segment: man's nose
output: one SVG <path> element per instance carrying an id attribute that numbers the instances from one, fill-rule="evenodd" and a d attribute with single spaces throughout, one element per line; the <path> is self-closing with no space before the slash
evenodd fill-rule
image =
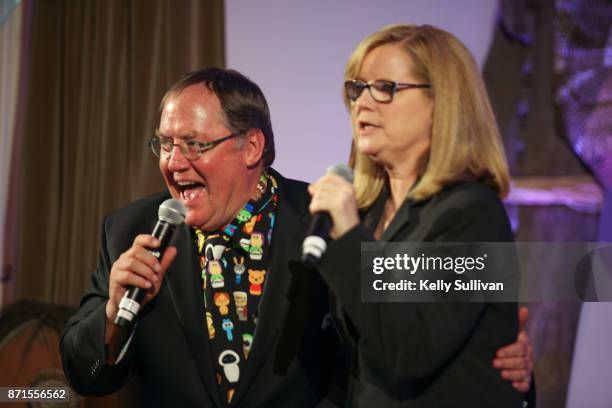
<path id="1" fill-rule="evenodd" d="M 185 156 L 180 145 L 174 145 L 172 151 L 168 153 L 169 157 L 168 168 L 171 171 L 178 171 L 183 170 L 189 168 L 189 160 Z"/>

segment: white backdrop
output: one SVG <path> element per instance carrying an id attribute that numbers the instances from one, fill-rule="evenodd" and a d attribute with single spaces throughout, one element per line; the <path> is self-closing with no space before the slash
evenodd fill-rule
<path id="1" fill-rule="evenodd" d="M 388 24 L 397 23 L 432 24 L 452 32 L 466 44 L 479 62 L 484 61 L 491 39 L 497 4 L 497 0 L 412 0 L 408 1 L 390 0 L 368 1 L 364 0 L 308 1 L 264 0 L 226 0 L 226 54 L 227 66 L 241 71 L 260 85 L 269 102 L 277 150 L 277 158 L 274 167 L 287 176 L 312 182 L 322 174 L 327 166 L 348 160 L 351 133 L 348 117 L 341 99 L 344 66 L 350 54 L 362 38 Z"/>

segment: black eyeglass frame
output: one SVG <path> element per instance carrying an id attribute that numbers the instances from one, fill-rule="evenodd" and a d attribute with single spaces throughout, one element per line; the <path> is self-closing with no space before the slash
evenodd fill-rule
<path id="1" fill-rule="evenodd" d="M 147 143 L 148 146 L 156 157 L 160 158 L 162 154 L 162 151 L 170 155 L 174 147 L 178 146 L 184 156 L 191 161 L 199 159 L 203 153 L 215 147 L 225 141 L 235 137 L 241 136 L 244 133 L 240 132 L 241 133 L 235 133 L 207 142 L 201 142 L 194 140 L 188 140 L 178 144 L 163 142 L 172 148 L 168 151 L 162 148 L 162 136 L 158 135 L 151 138 Z M 188 145 L 190 143 L 194 146 L 198 146 L 197 157 L 193 158 L 189 157 L 188 153 L 194 153 Z M 159 145 L 159 153 L 155 151 L 154 144 L 156 140 Z"/>
<path id="2" fill-rule="evenodd" d="M 354 102 L 358 99 L 367 87 L 371 97 L 377 102 L 382 103 L 392 103 L 395 93 L 406 89 L 425 88 L 431 88 L 431 84 L 419 84 L 403 83 L 385 80 L 376 80 L 368 82 L 356 79 L 345 81 L 344 86 L 346 96 L 349 101 Z M 379 91 L 389 95 L 389 100 L 381 100 L 375 97 L 372 91 L 372 87 L 374 87 Z M 375 84 L 381 84 L 390 86 L 390 93 L 379 88 L 376 88 Z M 355 86 L 355 89 L 360 89 L 360 91 L 352 97 L 348 87 Z"/>

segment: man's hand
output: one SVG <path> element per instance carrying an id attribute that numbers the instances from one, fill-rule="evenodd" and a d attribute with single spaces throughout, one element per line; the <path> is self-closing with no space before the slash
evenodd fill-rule
<path id="1" fill-rule="evenodd" d="M 117 314 L 120 302 L 128 287 L 132 286 L 144 289 L 146 294 L 141 306 L 142 307 L 156 296 L 160 290 L 163 277 L 168 267 L 176 255 L 177 251 L 175 247 L 168 247 L 165 252 L 160 262 L 151 254 L 150 249 L 158 248 L 160 244 L 159 240 L 150 235 L 143 234 L 136 237 L 131 248 L 122 254 L 114 263 L 111 269 L 109 287 L 109 299 L 106 305 L 106 324 L 105 341 L 108 345 L 113 329 L 114 321 Z"/>
<path id="2" fill-rule="evenodd" d="M 525 330 L 525 326 L 528 316 L 528 309 L 525 307 L 520 307 L 519 312 L 519 333 L 516 342 L 502 348 L 497 351 L 495 359 L 493 361 L 493 366 L 501 371 L 502 378 L 512 382 L 513 387 L 519 391 L 524 393 L 529 390 L 533 365 L 532 348 Z"/>

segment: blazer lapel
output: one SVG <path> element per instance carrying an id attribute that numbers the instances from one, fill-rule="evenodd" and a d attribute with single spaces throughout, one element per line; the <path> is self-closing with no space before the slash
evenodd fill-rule
<path id="1" fill-rule="evenodd" d="M 414 208 L 415 201 L 411 199 L 406 199 L 403 203 L 393 218 L 390 224 L 387 228 L 383 233 L 380 240 L 386 242 L 391 242 L 401 229 L 407 225 L 410 221 L 411 213 Z"/>
<path id="2" fill-rule="evenodd" d="M 279 203 L 277 209 L 276 221 L 272 238 L 271 250 L 268 269 L 269 277 L 264 284 L 264 290 L 260 301 L 258 323 L 256 329 L 251 351 L 245 369 L 244 375 L 241 376 L 236 393 L 232 401 L 232 406 L 236 406 L 246 394 L 260 370 L 261 365 L 266 359 L 275 358 L 270 353 L 270 349 L 278 338 L 278 334 L 285 322 L 290 303 L 289 293 L 292 282 L 292 275 L 289 270 L 289 262 L 298 258 L 302 240 L 306 230 L 309 216 L 296 210 L 285 197 L 286 192 L 283 187 L 283 179 L 278 173 L 273 173 L 279 183 Z"/>
<path id="3" fill-rule="evenodd" d="M 177 232 L 177 236 L 174 242 L 178 250 L 178 254 L 166 273 L 165 279 L 178 317 L 182 325 L 199 374 L 207 392 L 217 406 L 222 406 L 215 378 L 214 369 L 212 364 L 207 331 L 204 314 L 204 304 L 198 265 L 195 253 L 195 245 L 188 226 L 183 223 Z"/>

